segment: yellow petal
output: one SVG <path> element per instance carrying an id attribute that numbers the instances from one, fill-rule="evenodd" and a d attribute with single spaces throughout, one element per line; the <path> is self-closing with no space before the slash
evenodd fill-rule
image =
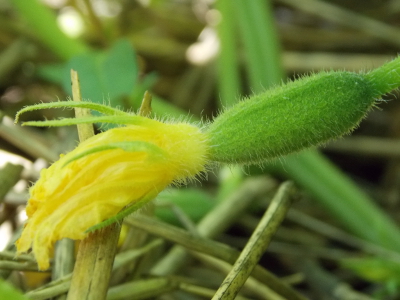
<path id="1" fill-rule="evenodd" d="M 136 202 L 145 197 L 156 195 L 171 183 L 175 182 L 180 183 L 204 171 L 208 149 L 207 138 L 197 127 L 185 123 L 167 124 L 152 120 L 145 126 L 130 126 L 112 129 L 95 136 L 82 143 L 73 151 L 63 156 L 47 169 L 43 170 L 40 178 L 30 190 L 30 197 L 27 208 L 28 221 L 17 244 L 17 253 L 26 252 L 32 247 L 40 270 L 48 269 L 54 242 L 65 237 L 73 239 L 82 239 L 86 236 L 85 231 L 89 228 L 115 215 L 126 206 Z M 151 149 L 147 151 L 141 149 L 136 152 L 113 149 L 93 153 L 67 163 L 73 157 L 91 149 L 109 143 L 125 142 L 142 141 L 158 147 L 163 154 L 162 158 L 156 157 Z"/>

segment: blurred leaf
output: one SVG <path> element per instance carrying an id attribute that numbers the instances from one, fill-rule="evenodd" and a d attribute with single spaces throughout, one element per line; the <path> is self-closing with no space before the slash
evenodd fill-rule
<path id="1" fill-rule="evenodd" d="M 279 84 L 284 76 L 281 57 L 281 49 L 276 30 L 272 6 L 272 1 L 257 0 L 251 1 L 232 1 L 234 8 L 239 31 L 245 51 L 244 56 L 246 62 L 245 69 L 248 73 L 249 83 L 253 92 L 262 92 L 267 88 Z"/>
<path id="2" fill-rule="evenodd" d="M 270 170 L 277 169 L 279 173 L 284 176 L 290 175 L 296 182 L 299 186 L 303 187 L 333 216 L 345 226 L 348 230 L 369 241 L 398 252 L 400 248 L 400 232 L 396 223 L 382 211 L 375 202 L 337 167 L 317 151 L 311 149 L 286 156 L 283 159 L 270 162 L 269 165 Z"/>
<path id="3" fill-rule="evenodd" d="M 239 67 L 239 61 L 237 51 L 238 42 L 237 35 L 237 23 L 238 21 L 234 13 L 234 8 L 230 0 L 218 0 L 216 3 L 216 8 L 221 12 L 222 19 L 217 28 L 220 41 L 220 50 L 217 62 L 218 69 L 218 95 L 221 101 L 217 104 L 221 107 L 228 107 L 233 105 L 237 102 L 238 97 L 241 93 L 241 89 Z"/>
<path id="4" fill-rule="evenodd" d="M 214 202 L 212 197 L 206 193 L 198 189 L 189 189 L 170 189 L 163 192 L 157 197 L 157 206 L 155 211 L 155 215 L 160 219 L 166 222 L 179 226 L 181 223 L 168 205 L 172 204 L 178 206 L 193 222 L 197 222 L 209 211 L 214 207 Z"/>
<path id="5" fill-rule="evenodd" d="M 57 21 L 57 16 L 50 7 L 38 0 L 24 1 L 26 0 L 11 0 L 10 2 L 29 27 L 40 40 L 55 54 L 61 59 L 66 60 L 74 56 L 75 55 L 89 51 L 89 47 L 84 43 L 76 39 L 71 38 L 64 33 L 59 27 Z"/>
<path id="6" fill-rule="evenodd" d="M 128 74 L 123 79 L 117 73 L 111 81 L 120 80 L 121 82 L 111 89 L 114 91 L 118 90 L 124 92 L 121 96 L 128 95 L 127 99 L 128 101 L 126 109 L 139 109 L 145 91 L 150 89 L 158 79 L 158 74 L 154 72 L 148 74 L 139 80 L 137 80 L 137 67 L 135 59 L 124 59 L 131 62 L 122 67 L 111 64 L 111 62 L 117 60 L 118 53 L 124 56 L 123 52 L 128 52 L 128 48 L 125 44 L 125 50 L 121 46 L 115 52 L 111 53 L 114 57 L 108 60 L 106 64 L 106 68 L 110 69 L 110 74 L 114 74 L 121 67 L 120 74 Z M 93 74 L 91 70 L 99 68 L 96 64 L 99 56 L 105 55 L 108 53 L 92 53 L 85 54 L 73 59 L 74 63 L 74 67 L 78 72 L 80 79 L 83 98 L 99 103 L 103 103 L 103 99 L 111 101 L 111 105 L 114 106 L 126 104 L 121 102 L 122 96 L 115 99 L 111 98 L 111 93 L 104 90 L 108 87 L 103 87 L 103 91 L 96 86 L 101 84 L 98 74 L 101 70 Z M 71 62 L 64 64 L 51 64 L 39 66 L 37 71 L 37 75 L 46 80 L 63 86 L 67 94 L 71 93 L 70 88 L 69 73 L 70 75 Z M 177 118 L 188 115 L 187 112 L 154 95 L 152 105 L 154 116 L 168 116 L 173 118 Z M 91 86 L 82 84 L 83 80 L 90 83 L 92 81 Z M 106 124 L 104 128 L 112 128 L 113 124 Z M 134 54 L 133 50 L 129 45 L 129 52 Z M 131 65 L 134 61 L 134 66 Z"/>
<path id="7" fill-rule="evenodd" d="M 107 90 L 109 91 L 111 98 L 130 95 L 133 90 L 134 85 L 137 80 L 138 74 L 138 69 L 135 52 L 131 44 L 128 40 L 120 40 L 111 48 L 103 63 L 103 73 L 99 75 L 104 77 L 103 81 Z"/>
<path id="8" fill-rule="evenodd" d="M 81 91 L 83 99 L 88 99 L 93 102 L 102 103 L 106 100 L 110 102 L 112 106 L 122 105 L 122 96 L 128 96 L 132 93 L 138 74 L 138 67 L 136 61 L 136 55 L 129 41 L 125 40 L 119 40 L 106 52 L 95 52 L 87 53 L 73 57 L 66 65 L 64 72 L 62 83 L 65 91 L 71 95 L 70 69 L 76 70 L 79 75 L 81 86 Z"/>
<path id="9" fill-rule="evenodd" d="M 145 91 L 147 91 L 151 90 L 151 87 L 156 83 L 159 78 L 158 74 L 154 72 L 150 72 L 152 73 L 147 74 L 136 83 L 133 91 L 128 99 L 130 105 L 135 108 L 139 108 L 141 104 Z"/>
<path id="10" fill-rule="evenodd" d="M 61 63 L 57 63 L 55 64 L 51 64 L 43 65 L 38 67 L 36 72 L 38 76 L 50 82 L 57 84 L 62 84 L 64 77 L 64 73 L 66 68 L 64 63 L 60 64 Z"/>
<path id="11" fill-rule="evenodd" d="M 9 283 L 2 280 L 0 280 L 0 299 L 15 300 L 28 300 L 21 292 L 12 287 Z"/>
<path id="12" fill-rule="evenodd" d="M 138 69 L 135 52 L 129 41 L 124 39 L 117 41 L 107 52 L 90 52 L 75 56 L 65 64 L 51 64 L 38 67 L 38 75 L 47 80 L 54 83 L 61 84 L 67 94 L 71 95 L 70 69 L 73 69 L 77 71 L 80 79 L 82 98 L 102 104 L 105 100 L 110 102 L 112 106 L 122 105 L 123 96 L 130 96 L 134 90 L 138 75 Z"/>
<path id="13" fill-rule="evenodd" d="M 362 258 L 346 259 L 341 261 L 341 265 L 346 268 L 350 269 L 363 279 L 374 282 L 396 282 L 400 285 L 400 263 L 398 262 L 386 260 L 382 258 L 374 257 L 367 258 Z"/>

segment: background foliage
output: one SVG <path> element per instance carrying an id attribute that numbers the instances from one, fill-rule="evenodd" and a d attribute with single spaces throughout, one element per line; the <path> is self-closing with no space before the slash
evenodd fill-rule
<path id="1" fill-rule="evenodd" d="M 301 74 L 326 69 L 367 70 L 382 64 L 398 53 L 400 1 L 393 0 L 379 1 L 321 1 L 265 0 L 239 1 L 219 0 L 214 3 L 205 0 L 123 1 L 92 0 L 46 1 L 2 0 L 0 4 L 0 110 L 3 121 L 0 127 L 0 144 L 2 157 L 10 153 L 25 158 L 24 168 L 5 166 L 1 169 L 3 189 L 0 220 L 3 228 L 16 232 L 20 224 L 18 215 L 27 196 L 24 189 L 8 191 L 20 179 L 19 187 L 36 180 L 41 166 L 74 147 L 77 137 L 75 128 L 36 130 L 16 127 L 9 122 L 21 107 L 42 101 L 46 102 L 64 99 L 70 95 L 69 69 L 74 68 L 79 72 L 83 97 L 94 101 L 137 111 L 145 89 L 154 94 L 154 115 L 174 117 L 191 115 L 192 120 L 211 119 L 220 109 L 231 105 L 244 96 L 261 91 Z M 347 283 L 345 292 L 337 299 L 372 297 L 383 299 L 398 298 L 400 235 L 398 227 L 400 198 L 399 187 L 399 105 L 397 101 L 389 101 L 370 114 L 353 136 L 329 144 L 322 149 L 323 155 L 315 149 L 281 159 L 259 168 L 222 167 L 209 174 L 209 180 L 180 190 L 172 189 L 161 194 L 155 214 L 164 221 L 190 228 L 219 203 L 239 194 L 243 185 L 261 175 L 270 183 L 270 189 L 249 209 L 233 215 L 218 236 L 219 240 L 241 248 L 279 183 L 286 178 L 292 178 L 301 188 L 301 200 L 297 202 L 260 263 L 278 276 L 290 276 L 284 279 L 308 297 L 319 299 L 331 296 Z M 215 290 L 223 275 L 214 268 L 208 268 L 198 260 L 179 271 L 182 276 L 190 275 L 198 286 Z M 156 272 L 149 271 L 166 252 L 160 251 L 142 267 L 135 265 L 113 276 L 113 285 L 117 286 Z M 11 272 L 4 269 L 1 274 L 21 290 L 29 290 L 47 281 L 37 274 Z M 73 112 L 50 110 L 28 114 L 23 117 L 29 120 L 70 116 Z M 254 299 L 263 299 L 259 291 L 247 287 L 242 295 Z M 129 232 L 120 253 L 133 247 Z M 188 299 L 188 290 L 171 295 L 175 299 Z M 80 24 L 74 37 L 67 35 Z M 385 99 L 390 100 L 396 97 L 395 93 Z M 6 249 L 13 251 L 11 241 Z M 60 23 L 69 30 L 60 30 Z"/>

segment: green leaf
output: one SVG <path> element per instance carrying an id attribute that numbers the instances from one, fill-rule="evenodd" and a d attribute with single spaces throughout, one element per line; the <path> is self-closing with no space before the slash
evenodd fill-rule
<path id="1" fill-rule="evenodd" d="M 63 82 L 65 70 L 65 63 L 57 63 L 53 64 L 48 64 L 39 66 L 36 72 L 37 75 L 42 78 L 48 81 L 56 84 L 60 84 Z"/>
<path id="2" fill-rule="evenodd" d="M 363 279 L 374 282 L 396 282 L 398 285 L 400 282 L 400 263 L 396 261 L 390 261 L 382 258 L 374 257 L 369 257 L 367 258 L 360 258 L 346 259 L 341 261 L 341 265 L 346 268 L 350 269 Z"/>
<path id="3" fill-rule="evenodd" d="M 103 81 L 110 95 L 111 100 L 115 97 L 126 96 L 131 94 L 138 76 L 138 67 L 136 61 L 136 55 L 133 48 L 128 40 L 120 40 L 111 48 L 103 63 L 103 73 L 104 79 Z"/>
<path id="4" fill-rule="evenodd" d="M 201 219 L 204 215 L 214 207 L 215 202 L 211 196 L 204 192 L 198 189 L 169 189 L 166 191 L 159 194 L 157 198 L 157 206 L 155 212 L 155 214 L 159 219 L 177 226 L 183 225 L 181 223 L 168 205 L 172 204 L 178 207 L 195 223 Z"/>
<path id="5" fill-rule="evenodd" d="M 66 64 L 62 83 L 65 90 L 68 94 L 71 94 L 70 72 L 71 68 L 78 72 L 80 80 L 82 97 L 98 103 L 110 102 L 111 106 L 115 107 L 122 104 L 122 100 L 124 96 L 128 96 L 132 93 L 138 74 L 138 67 L 136 61 L 136 55 L 129 41 L 125 40 L 119 40 L 106 52 L 94 52 L 82 54 L 74 57 Z"/>
<path id="6" fill-rule="evenodd" d="M 23 294 L 12 286 L 7 282 L 2 280 L 0 280 L 0 299 L 19 300 L 29 300 Z"/>

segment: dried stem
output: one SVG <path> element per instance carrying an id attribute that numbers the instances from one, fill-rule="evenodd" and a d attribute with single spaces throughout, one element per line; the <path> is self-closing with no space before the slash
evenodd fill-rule
<path id="1" fill-rule="evenodd" d="M 250 238 L 248 242 L 235 263 L 232 269 L 223 282 L 217 292 L 212 299 L 227 299 L 233 299 L 237 294 L 250 275 L 268 246 L 274 233 L 275 233 L 290 207 L 293 197 L 294 186 L 292 182 L 287 182 L 282 184 L 276 195 L 273 199 L 268 209 Z"/>
<path id="2" fill-rule="evenodd" d="M 88 237 L 81 241 L 71 283 L 71 287 L 67 299 L 72 300 L 76 299 L 87 300 L 101 300 L 106 299 L 110 276 L 116 250 L 119 235 L 121 227 L 119 223 L 114 224 L 92 233 Z M 81 96 L 77 71 L 71 70 L 73 97 L 74 101 L 81 101 Z M 81 142 L 94 135 L 92 124 L 81 124 L 77 126 Z M 80 118 L 91 113 L 86 109 L 76 108 L 76 116 Z"/>

